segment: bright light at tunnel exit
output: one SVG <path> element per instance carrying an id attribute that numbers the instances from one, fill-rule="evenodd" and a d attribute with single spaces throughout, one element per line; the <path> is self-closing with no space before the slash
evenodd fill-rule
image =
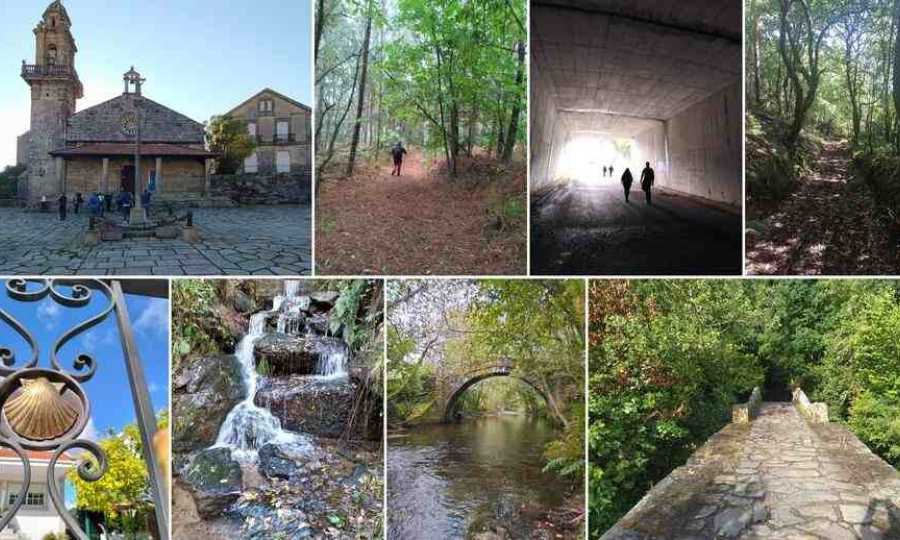
<path id="1" fill-rule="evenodd" d="M 626 167 L 630 167 L 635 180 L 639 178 L 642 165 L 636 169 L 637 163 L 633 157 L 640 155 L 636 141 L 632 139 L 615 139 L 606 135 L 590 134 L 582 134 L 575 137 L 565 145 L 556 160 L 553 178 L 561 180 L 573 180 L 583 184 L 599 185 L 618 181 Z M 613 174 L 603 175 L 603 167 L 613 167 Z"/>

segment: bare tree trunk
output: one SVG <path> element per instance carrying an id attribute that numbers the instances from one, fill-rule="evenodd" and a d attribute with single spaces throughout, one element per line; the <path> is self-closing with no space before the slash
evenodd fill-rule
<path id="1" fill-rule="evenodd" d="M 761 104 L 760 76 L 760 69 L 761 65 L 760 52 L 760 15 L 756 8 L 756 0 L 751 0 L 750 4 L 752 41 L 752 45 L 751 50 L 753 66 L 752 90 L 753 96 L 753 103 L 757 106 Z"/>
<path id="2" fill-rule="evenodd" d="M 315 27 L 314 60 L 317 62 L 326 17 L 324 11 L 324 0 L 317 0 L 317 7 L 315 15 L 316 20 Z"/>
<path id="3" fill-rule="evenodd" d="M 372 17 L 372 5 L 369 1 L 366 25 L 361 54 L 362 60 L 356 118 L 353 128 L 353 132 L 346 174 L 348 177 L 352 176 L 354 167 L 357 148 L 359 143 L 361 123 L 365 101 L 369 54 L 369 47 L 371 35 Z"/>
<path id="4" fill-rule="evenodd" d="M 334 148 L 336 139 L 353 103 L 353 98 L 359 77 L 360 63 L 361 59 L 357 58 L 356 66 L 353 79 L 353 84 L 349 93 L 346 106 L 340 118 L 335 122 L 327 148 L 326 154 L 322 160 L 317 160 L 316 173 L 317 179 L 321 179 L 321 173 L 330 162 L 334 154 Z M 321 181 L 316 181 L 316 190 L 321 185 Z"/>
<path id="5" fill-rule="evenodd" d="M 513 104 L 509 126 L 509 130 L 506 138 L 506 142 L 502 156 L 502 162 L 510 162 L 515 145 L 518 128 L 518 124 L 520 112 L 520 100 L 516 97 Z M 516 77 L 516 88 L 522 87 L 524 75 L 525 43 L 519 42 L 517 47 L 518 51 L 518 63 Z"/>
<path id="6" fill-rule="evenodd" d="M 895 112 L 895 117 L 900 120 L 900 31 L 898 31 L 894 42 L 893 75 L 893 101 Z M 900 29 L 900 0 L 894 0 L 894 27 Z M 895 134 L 894 148 L 896 153 L 900 153 L 900 129 Z"/>

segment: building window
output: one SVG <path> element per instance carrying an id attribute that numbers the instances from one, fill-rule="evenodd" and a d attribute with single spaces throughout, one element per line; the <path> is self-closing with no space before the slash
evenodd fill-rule
<path id="1" fill-rule="evenodd" d="M 43 508 L 45 505 L 45 494 L 42 492 L 33 492 L 29 491 L 26 495 L 26 499 L 23 507 Z M 7 507 L 11 506 L 16 503 L 18 495 L 18 488 L 15 488 L 14 492 L 10 492 L 8 496 Z M 10 487 L 11 491 L 14 487 Z"/>
<path id="2" fill-rule="evenodd" d="M 289 137 L 289 122 L 280 120 L 276 124 L 276 129 L 277 139 L 283 141 L 287 141 Z"/>
<path id="3" fill-rule="evenodd" d="M 258 157 L 255 152 L 244 159 L 244 173 L 258 173 Z"/>
<path id="4" fill-rule="evenodd" d="M 44 497 L 44 493 L 40 492 L 28 492 L 26 498 L 25 506 L 32 507 L 43 507 L 45 503 Z"/>
<path id="5" fill-rule="evenodd" d="M 269 99 L 259 100 L 259 112 L 270 112 L 274 111 L 274 102 Z"/>
<path id="6" fill-rule="evenodd" d="M 248 134 L 249 134 L 251 138 L 255 138 L 257 134 L 257 124 L 254 122 L 250 122 L 252 123 L 248 123 Z"/>
<path id="7" fill-rule="evenodd" d="M 279 173 L 286 173 L 290 172 L 290 152 L 286 151 L 280 151 L 277 153 L 276 164 L 276 171 Z"/>
<path id="8" fill-rule="evenodd" d="M 48 65 L 55 65 L 57 61 L 57 56 L 58 52 L 56 46 L 51 44 L 48 48 L 47 61 Z"/>

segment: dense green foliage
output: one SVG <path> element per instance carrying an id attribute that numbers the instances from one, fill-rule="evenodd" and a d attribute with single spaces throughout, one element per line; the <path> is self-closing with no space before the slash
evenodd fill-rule
<path id="1" fill-rule="evenodd" d="M 444 158 L 449 173 L 455 176 L 457 159 L 480 148 L 507 162 L 525 140 L 526 56 L 525 2 L 496 0 L 474 3 L 452 1 L 400 0 L 384 3 L 367 0 L 319 0 L 316 5 L 317 19 L 315 43 L 317 99 L 316 146 L 318 171 L 324 171 L 332 161 L 350 162 L 346 172 L 351 174 L 357 153 L 377 157 L 398 139 Z"/>
<path id="2" fill-rule="evenodd" d="M 864 174 L 865 179 L 876 184 L 876 195 L 895 216 L 900 206 L 900 198 L 896 197 L 900 184 L 896 171 L 900 152 L 900 78 L 897 74 L 899 8 L 899 0 L 748 0 L 746 21 L 747 49 L 746 75 L 748 111 L 777 119 L 780 127 L 765 134 L 774 151 L 758 151 L 766 146 L 753 141 L 753 114 L 748 121 L 748 193 L 754 198 L 779 198 L 791 188 L 789 172 L 800 166 L 804 133 L 817 133 L 828 139 L 847 139 L 857 153 L 858 166 L 871 174 Z M 893 198 L 883 199 L 884 191 L 895 194 Z"/>
<path id="3" fill-rule="evenodd" d="M 238 171 L 246 158 L 252 154 L 256 147 L 256 140 L 249 135 L 246 121 L 226 116 L 213 117 L 207 128 L 206 136 L 210 150 L 219 154 L 216 160 L 216 174 L 232 174 Z"/>
<path id="4" fill-rule="evenodd" d="M 25 165 L 19 166 L 7 166 L 0 174 L 0 199 L 16 197 L 17 192 L 17 181 L 20 174 L 25 171 Z"/>
<path id="5" fill-rule="evenodd" d="M 827 401 L 831 420 L 846 422 L 861 440 L 896 467 L 900 458 L 900 283 L 873 281 L 710 281 L 681 280 L 675 281 L 592 282 L 590 293 L 590 396 L 589 413 L 591 536 L 599 536 L 639 500 L 649 488 L 683 462 L 709 437 L 729 421 L 731 404 L 745 400 L 754 385 L 763 388 L 763 400 L 789 400 L 792 387 L 801 386 L 814 401 Z"/>
<path id="6" fill-rule="evenodd" d="M 67 476 L 75 488 L 75 502 L 78 509 L 104 513 L 106 523 L 110 530 L 133 534 L 146 531 L 145 526 L 148 517 L 153 511 L 152 497 L 147 468 L 144 459 L 140 432 L 136 424 L 129 424 L 119 433 L 110 433 L 98 443 L 106 455 L 108 462 L 107 472 L 98 480 L 93 482 L 82 480 L 75 469 L 70 470 Z M 157 429 L 164 431 L 168 429 L 169 417 L 166 411 L 157 420 Z M 84 454 L 96 468 L 96 461 L 91 454 Z M 169 455 L 158 456 L 157 461 L 169 461 Z"/>
<path id="7" fill-rule="evenodd" d="M 462 395 L 457 411 L 465 416 L 505 411 L 544 415 L 560 426 L 560 436 L 545 449 L 549 469 L 577 479 L 583 474 L 584 434 L 584 290 L 582 281 L 491 280 L 474 282 L 394 282 L 389 287 L 388 372 L 388 414 L 391 425 L 439 420 L 445 411 L 439 409 L 467 373 L 484 365 L 512 364 L 511 378 L 501 381 L 488 379 L 473 386 Z M 539 389 L 539 393 L 516 378 L 524 379 Z"/>

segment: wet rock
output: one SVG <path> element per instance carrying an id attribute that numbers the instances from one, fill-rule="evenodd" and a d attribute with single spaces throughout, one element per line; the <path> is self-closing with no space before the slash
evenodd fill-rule
<path id="1" fill-rule="evenodd" d="M 330 321 L 326 314 L 316 314 L 307 319 L 306 323 L 308 328 L 312 329 L 316 333 L 320 335 L 326 335 L 330 333 Z"/>
<path id="2" fill-rule="evenodd" d="M 318 291 L 309 294 L 311 302 L 310 311 L 325 312 L 330 311 L 336 302 L 340 295 L 340 293 L 333 291 Z"/>
<path id="3" fill-rule="evenodd" d="M 255 401 L 258 406 L 267 408 L 281 421 L 284 428 L 293 431 L 308 433 L 317 436 L 333 438 L 340 437 L 346 427 L 350 417 L 358 384 L 348 381 L 339 382 L 318 380 L 312 377 L 294 375 L 285 377 L 267 378 L 258 390 Z"/>
<path id="4" fill-rule="evenodd" d="M 182 474 L 182 479 L 189 487 L 199 515 L 205 518 L 214 518 L 219 516 L 233 504 L 239 498 L 242 488 L 242 473 L 239 463 L 232 458 L 230 448 L 212 448 L 201 451 L 194 455 Z"/>
<path id="5" fill-rule="evenodd" d="M 266 505 L 258 503 L 240 504 L 235 512 L 244 519 L 244 525 L 242 529 L 242 537 L 251 540 L 267 540 L 281 538 L 296 540 L 311 538 L 315 532 L 308 523 L 306 514 L 302 510 L 293 508 L 284 508 L 274 509 Z"/>
<path id="6" fill-rule="evenodd" d="M 259 472 L 269 478 L 277 478 L 288 479 L 296 473 L 298 467 L 290 453 L 286 451 L 279 445 L 271 443 L 264 446 L 258 450 Z"/>
<path id="7" fill-rule="evenodd" d="M 232 354 L 197 358 L 189 362 L 182 363 L 173 375 L 173 397 L 172 404 L 173 426 L 173 449 L 176 454 L 188 453 L 212 445 L 215 441 L 220 427 L 228 413 L 234 406 L 246 397 L 246 391 L 241 378 L 240 364 Z"/>
<path id="8" fill-rule="evenodd" d="M 241 313 L 249 313 L 255 309 L 253 301 L 249 296 L 237 288 L 232 294 L 232 304 L 235 310 Z"/>
<path id="9" fill-rule="evenodd" d="M 318 357 L 314 354 L 313 343 L 304 336 L 296 336 L 279 333 L 272 333 L 264 336 L 255 342 L 254 360 L 257 367 L 264 363 L 263 374 L 269 376 L 281 376 L 295 374 L 306 375 L 315 374 Z"/>

